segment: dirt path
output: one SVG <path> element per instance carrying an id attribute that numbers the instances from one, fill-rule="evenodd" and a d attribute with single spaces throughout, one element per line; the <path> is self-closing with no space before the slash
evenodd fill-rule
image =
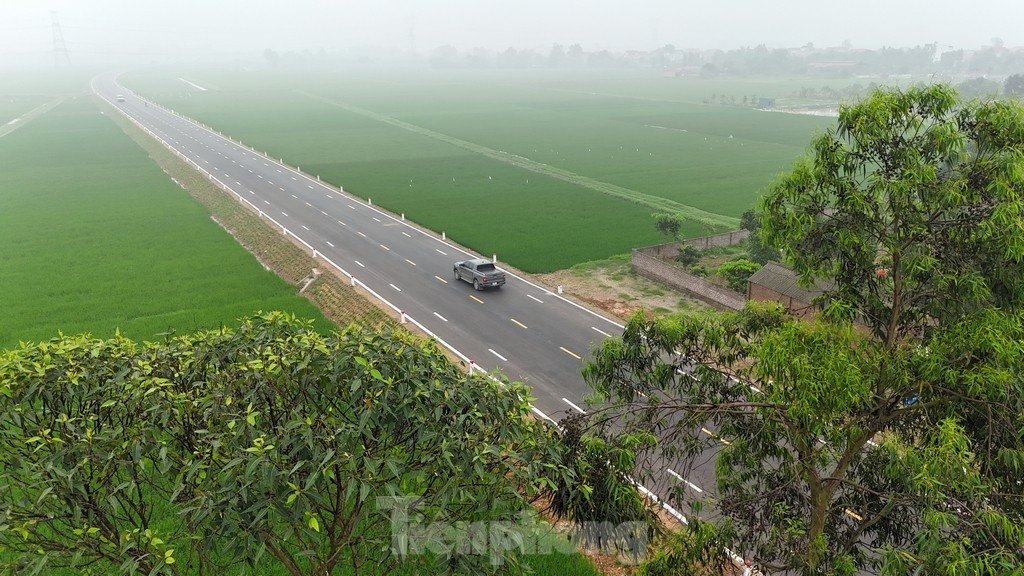
<path id="1" fill-rule="evenodd" d="M 711 308 L 702 301 L 635 274 L 631 271 L 628 255 L 591 263 L 547 274 L 532 275 L 532 279 L 541 284 L 554 288 L 563 286 L 563 295 L 581 304 L 621 319 L 625 319 L 638 310 L 659 314 L 692 310 L 706 310 Z"/>

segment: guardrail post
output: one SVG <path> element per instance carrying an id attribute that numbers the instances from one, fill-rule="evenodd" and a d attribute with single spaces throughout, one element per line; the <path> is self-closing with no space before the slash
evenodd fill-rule
<path id="1" fill-rule="evenodd" d="M 401 213 L 401 220 L 404 221 L 405 221 L 405 214 L 403 213 Z"/>
<path id="2" fill-rule="evenodd" d="M 557 288 L 557 293 L 559 294 L 563 294 L 563 287 L 562 285 L 558 285 Z"/>
<path id="3" fill-rule="evenodd" d="M 446 234 L 443 230 L 442 233 L 442 240 L 446 240 Z"/>
<path id="4" fill-rule="evenodd" d="M 350 277 L 350 285 L 354 287 L 356 286 L 356 279 L 354 275 Z"/>
<path id="5" fill-rule="evenodd" d="M 314 260 L 318 257 L 317 256 L 318 253 L 316 249 L 313 249 L 312 253 L 312 257 Z"/>
<path id="6" fill-rule="evenodd" d="M 496 253 L 495 253 L 493 254 L 492 255 L 492 263 L 496 263 Z"/>
<path id="7" fill-rule="evenodd" d="M 367 199 L 368 205 L 372 205 L 372 198 L 367 197 L 369 198 Z"/>

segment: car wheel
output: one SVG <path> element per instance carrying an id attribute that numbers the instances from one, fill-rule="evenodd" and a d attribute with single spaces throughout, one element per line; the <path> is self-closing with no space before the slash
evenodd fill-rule
<path id="1" fill-rule="evenodd" d="M 481 287 L 478 279 L 474 279 L 473 285 L 475 290 L 479 291 L 482 289 Z"/>
<path id="2" fill-rule="evenodd" d="M 454 277 L 456 281 L 460 280 L 461 279 L 459 273 L 457 269 L 455 269 L 454 272 Z"/>

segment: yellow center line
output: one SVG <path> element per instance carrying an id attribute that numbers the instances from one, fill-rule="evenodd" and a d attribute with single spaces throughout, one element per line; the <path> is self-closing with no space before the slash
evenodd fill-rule
<path id="1" fill-rule="evenodd" d="M 731 445 L 731 442 L 723 439 L 720 436 L 706 428 L 702 427 L 701 431 L 714 438 L 718 440 L 722 443 L 726 445 Z"/>
<path id="2" fill-rule="evenodd" d="M 470 298 L 481 304 L 484 304 L 484 302 L 480 299 L 472 295 L 470 295 Z"/>
<path id="3" fill-rule="evenodd" d="M 405 260 L 405 261 L 414 266 L 416 266 L 416 263 L 408 259 Z"/>
<path id="4" fill-rule="evenodd" d="M 513 318 L 512 317 L 511 321 L 524 329 L 527 329 L 527 326 L 526 326 L 520 322 Z"/>
<path id="5" fill-rule="evenodd" d="M 561 350 L 579 360 L 582 358 L 578 355 L 567 349 L 563 347 L 560 347 Z"/>
<path id="6" fill-rule="evenodd" d="M 448 282 L 444 279 L 439 276 L 436 276 L 435 274 L 435 278 L 440 281 L 447 284 Z"/>
<path id="7" fill-rule="evenodd" d="M 379 245 L 379 246 L 384 249 L 390 251 L 390 248 L 382 244 Z"/>

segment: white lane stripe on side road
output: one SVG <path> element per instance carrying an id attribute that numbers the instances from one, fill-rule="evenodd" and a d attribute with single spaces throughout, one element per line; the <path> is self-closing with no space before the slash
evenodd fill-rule
<path id="1" fill-rule="evenodd" d="M 670 468 L 666 468 L 667 472 L 679 480 L 683 482 L 691 488 L 699 493 L 703 493 L 705 491 L 699 487 L 691 482 L 690 482 L 684 478 L 679 474 Z"/>

